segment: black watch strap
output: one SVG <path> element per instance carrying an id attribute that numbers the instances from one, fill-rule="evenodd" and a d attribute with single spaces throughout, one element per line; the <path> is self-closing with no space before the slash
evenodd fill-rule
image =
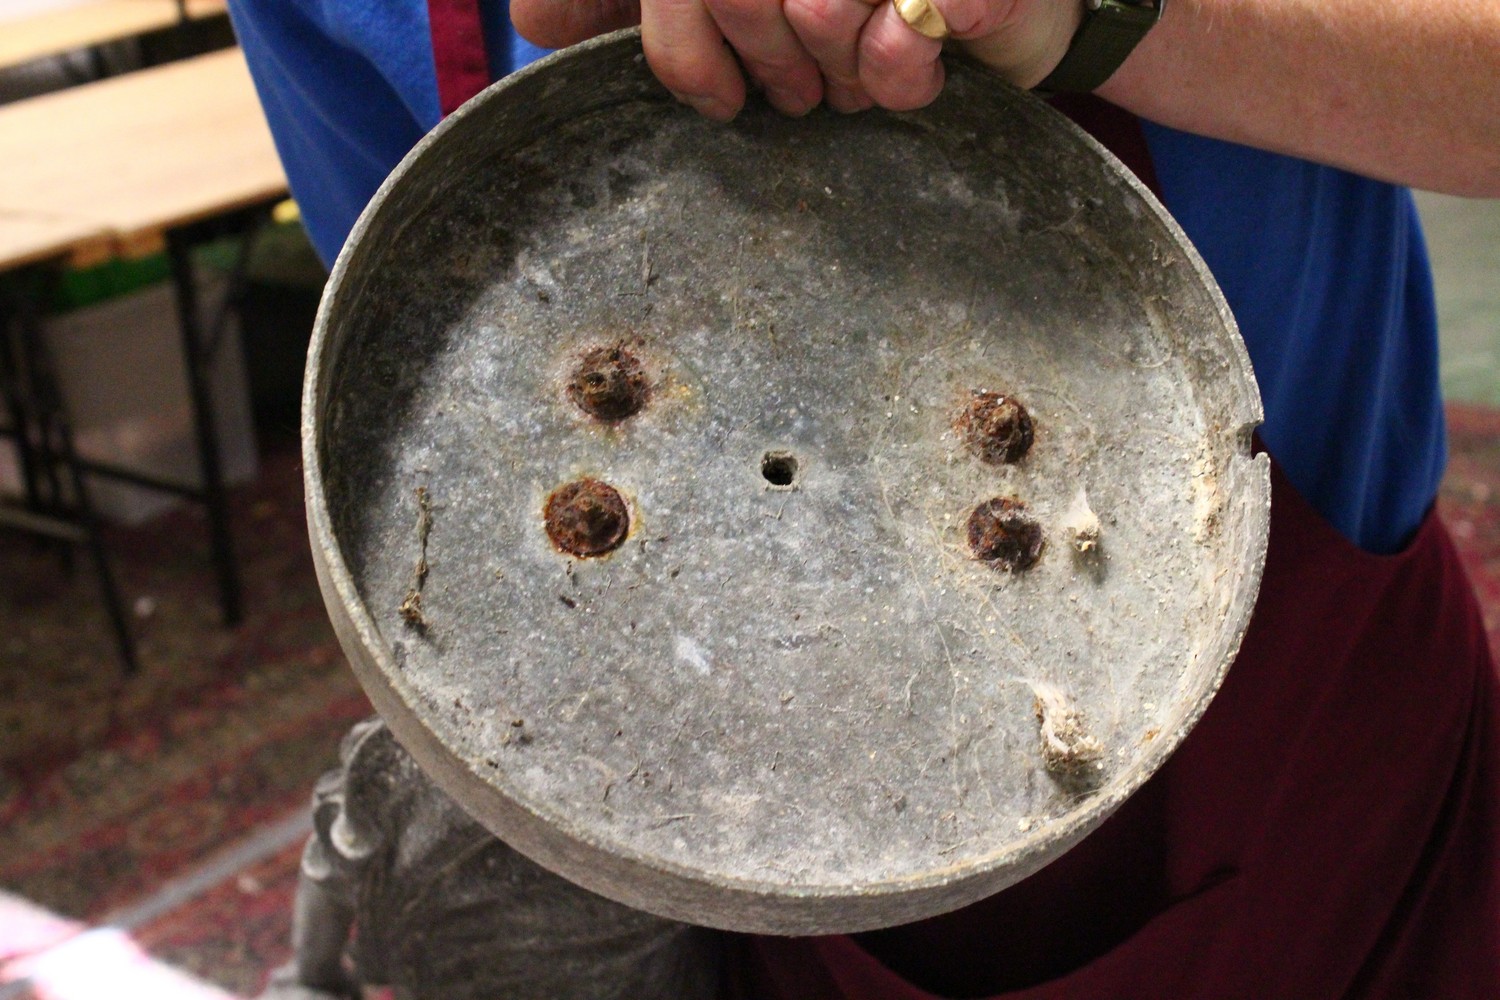
<path id="1" fill-rule="evenodd" d="M 1106 81 L 1121 65 L 1148 31 L 1160 20 L 1167 0 L 1084 0 L 1085 6 L 1082 22 L 1061 62 L 1036 89 L 1049 92 L 1091 92 Z"/>

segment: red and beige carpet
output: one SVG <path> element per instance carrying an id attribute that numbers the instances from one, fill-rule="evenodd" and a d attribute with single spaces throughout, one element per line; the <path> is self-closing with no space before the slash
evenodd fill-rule
<path id="1" fill-rule="evenodd" d="M 0 890 L 55 915 L 91 925 L 122 926 L 148 955 L 241 997 L 256 994 L 267 971 L 288 956 L 289 905 L 313 781 L 334 763 L 340 735 L 371 710 L 337 648 L 314 580 L 302 511 L 300 469 L 293 442 L 270 444 L 257 482 L 233 493 L 236 548 L 243 570 L 245 621 L 233 630 L 221 627 L 201 518 L 195 510 L 178 509 L 139 529 L 111 529 L 108 541 L 136 640 L 141 673 L 125 682 L 88 563 L 82 558 L 66 573 L 56 550 L 17 535 L 0 538 L 0 840 Z M 26 971 L 0 916 L 0 978 Z M 128 995 L 106 989 L 98 999 Z"/>
<path id="2" fill-rule="evenodd" d="M 370 709 L 337 649 L 313 577 L 302 516 L 299 458 L 291 441 L 269 444 L 259 481 L 234 493 L 234 522 L 245 587 L 246 622 L 232 630 L 220 627 L 200 517 L 190 510 L 177 510 L 139 529 L 112 529 L 109 540 L 137 639 L 142 673 L 124 682 L 87 563 L 66 573 L 56 551 L 22 536 L 0 535 L 0 1000 L 180 1000 L 253 996 L 288 952 L 291 896 L 313 781 L 334 762 L 339 738 Z M 1440 502 L 1481 598 L 1492 642 L 1500 652 L 1500 410 L 1450 407 L 1451 461 Z"/>

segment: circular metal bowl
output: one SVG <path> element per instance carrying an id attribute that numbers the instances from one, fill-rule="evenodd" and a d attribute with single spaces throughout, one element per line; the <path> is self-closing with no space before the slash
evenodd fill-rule
<path id="1" fill-rule="evenodd" d="M 1269 477 L 1249 446 L 1261 410 L 1247 357 L 1222 297 L 1176 224 L 1114 158 L 1051 109 L 964 62 L 952 62 L 944 95 L 923 112 L 782 118 L 754 101 L 729 127 L 680 108 L 651 78 L 633 32 L 564 51 L 496 85 L 444 122 L 397 169 L 361 219 L 331 276 L 310 356 L 303 425 L 309 519 L 320 580 L 343 646 L 378 711 L 430 774 L 478 819 L 532 858 L 589 889 L 648 911 L 705 925 L 779 933 L 849 931 L 909 921 L 969 903 L 1029 875 L 1085 836 L 1160 765 L 1202 713 L 1236 651 L 1254 603 L 1266 543 Z M 1026 408 L 1031 444 L 1022 456 L 1016 421 L 991 428 L 1002 397 Z"/>

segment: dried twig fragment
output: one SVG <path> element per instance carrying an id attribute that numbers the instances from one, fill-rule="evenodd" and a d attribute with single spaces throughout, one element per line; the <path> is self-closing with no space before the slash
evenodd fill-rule
<path id="1" fill-rule="evenodd" d="M 412 581 L 398 611 L 408 626 L 424 632 L 429 625 L 422 610 L 421 592 L 428 574 L 426 555 L 427 545 L 432 523 L 432 509 L 428 489 L 419 485 L 414 491 L 418 506 L 417 528 L 418 544 L 418 557 L 414 567 Z"/>

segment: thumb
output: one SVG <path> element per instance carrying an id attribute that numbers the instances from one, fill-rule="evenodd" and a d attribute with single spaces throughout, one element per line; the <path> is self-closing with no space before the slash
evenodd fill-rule
<path id="1" fill-rule="evenodd" d="M 510 17 L 518 33 L 528 41 L 545 48 L 560 48 L 604 33 L 638 24 L 640 20 L 640 0 L 511 0 Z"/>

